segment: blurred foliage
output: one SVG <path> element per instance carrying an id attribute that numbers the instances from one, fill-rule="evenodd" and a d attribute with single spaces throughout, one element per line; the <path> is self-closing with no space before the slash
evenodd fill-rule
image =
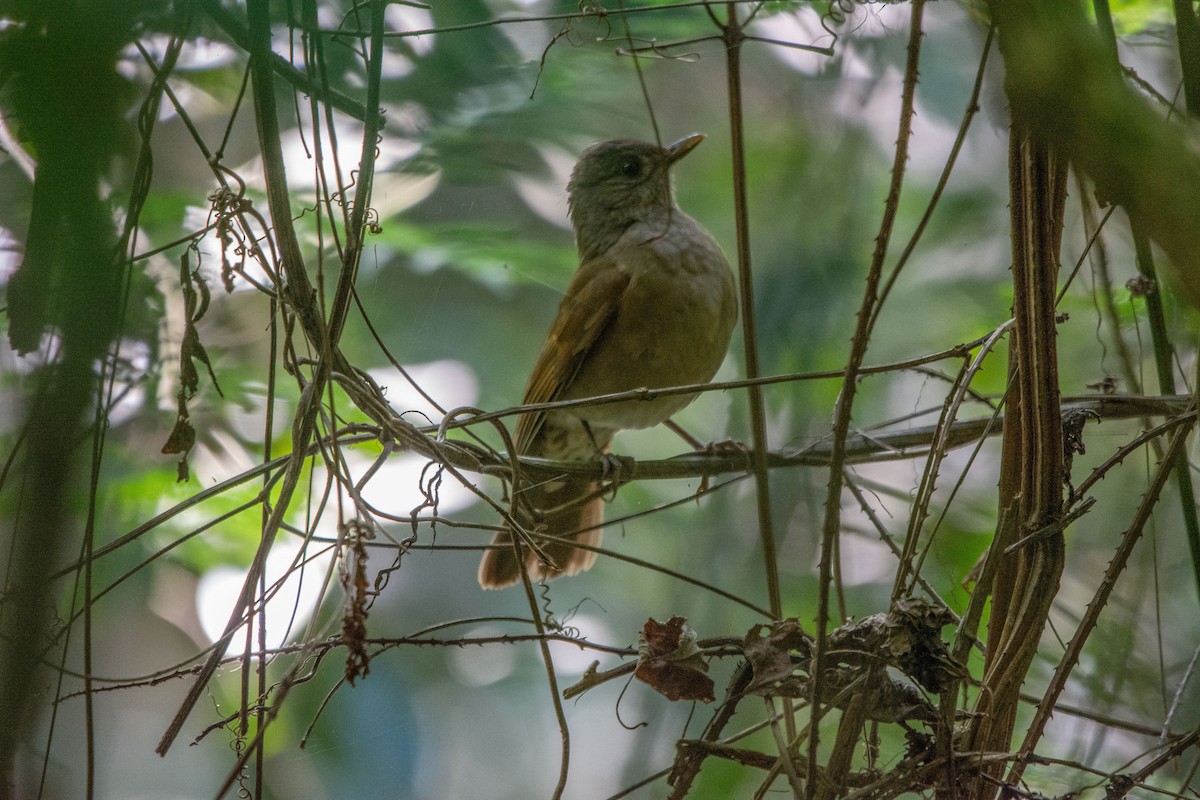
<path id="1" fill-rule="evenodd" d="M 572 158 L 591 141 L 627 135 L 662 140 L 704 130 L 710 139 L 677 170 L 678 201 L 734 253 L 725 50 L 702 6 L 578 17 L 575 0 L 456 0 L 389 7 L 382 103 L 386 114 L 373 201 L 383 215 L 367 243 L 343 350 L 355 367 L 383 374 L 392 406 L 439 417 L 391 368 L 456 361 L 473 381 L 432 371 L 425 386 L 444 407 L 506 408 L 518 404 L 529 369 L 576 262 L 563 193 Z M 152 130 L 153 173 L 125 286 L 119 356 L 128 362 L 129 395 L 108 410 L 102 464 L 97 476 L 96 547 L 103 547 L 226 480 L 288 451 L 298 387 L 284 372 L 270 301 L 236 273 L 224 289 L 221 246 L 214 232 L 215 163 L 257 213 L 267 213 L 253 110 L 245 96 L 244 9 L 208 0 L 197 4 L 170 87 Z M 829 57 L 756 41 L 744 45 L 746 157 L 755 299 L 764 374 L 835 370 L 843 367 L 890 175 L 908 4 L 854 4 Z M 341 651 L 310 657 L 265 738 L 264 797 L 548 797 L 558 768 L 559 741 L 535 644 L 491 642 L 474 647 L 383 647 L 353 688 L 341 683 Z M 188 507 L 96 561 L 93 672 L 125 689 L 95 695 L 101 797 L 212 797 L 253 730 L 235 731 L 243 676 L 257 683 L 258 661 L 220 671 L 165 760 L 152 753 L 211 637 L 199 625 L 197 582 L 214 567 L 248 566 L 258 547 L 263 507 L 203 527 L 268 490 L 258 476 Z M 882 312 L 866 361 L 874 365 L 942 350 L 987 334 L 1010 317 L 1004 74 L 994 51 L 976 117 L 936 213 Z M 1151 748 L 1200 635 L 1193 578 L 1170 497 L 1066 698 L 1113 725 L 1058 714 L 1048 755 L 1108 773 Z M 366 628 L 371 638 L 527 635 L 529 609 L 520 591 L 482 594 L 474 580 L 477 551 L 497 519 L 486 505 L 466 499 L 442 516 L 467 527 L 416 525 L 416 548 L 396 555 L 431 477 L 416 467 L 371 481 L 383 528 L 365 547 L 373 597 Z M 362 103 L 369 13 L 351 2 L 276 3 L 275 53 L 302 69 L 316 41 L 321 63 L 310 92 L 277 77 L 295 213 L 313 279 L 332 297 L 343 239 L 334 239 L 327 218 L 341 214 L 356 181 L 361 123 L 322 104 L 326 87 Z M 731 485 L 666 511 L 613 524 L 605 546 L 765 604 L 752 482 L 726 474 Z M 571 797 L 606 797 L 671 765 L 676 739 L 698 736 L 712 709 L 675 706 L 640 686 L 606 683 L 565 707 L 572 733 Z M 684 614 L 701 637 L 740 636 L 761 616 L 695 585 L 604 557 L 591 572 L 545 589 L 546 614 L 595 643 L 632 646 L 645 619 Z M 915 135 L 889 266 L 924 215 L 966 107 L 986 32 L 969 6 L 938 3 L 928 9 Z M 1062 303 L 1063 393 L 1118 374 L 1114 336 L 1133 353 L 1137 375 L 1154 373 L 1142 300 L 1124 286 L 1136 274 L 1127 224 L 1119 211 L 1103 230 L 1118 328 L 1100 313 L 1093 251 Z M 998 440 L 951 455 L 940 479 L 922 575 L 956 612 L 968 603 L 962 583 L 994 530 Z M 1053 628 L 1068 637 L 1156 463 L 1141 450 L 1097 486 L 1098 508 L 1068 534 L 1068 568 Z M 771 481 L 786 613 L 809 625 L 816 612 L 816 568 L 826 470 L 776 470 Z M 159 453 L 175 420 L 182 318 L 178 257 L 194 241 L 213 302 L 197 325 L 222 390 L 206 379 L 188 407 L 198 435 L 188 483 L 175 484 L 175 457 Z M 846 615 L 861 618 L 887 607 L 895 560 L 847 494 L 840 557 Z M 950 386 L 940 375 L 910 372 L 864 377 L 853 421 L 860 430 L 906 416 L 892 430 L 932 424 Z M 44 796 L 83 796 L 84 709 L 77 696 L 60 703 L 52 737 L 47 706 L 17 784 L 35 786 L 43 752 L 54 766 Z M 1112 1 L 1125 63 L 1170 98 L 1177 76 L 1165 3 Z M 824 441 L 840 382 L 810 379 L 765 389 L 771 446 L 800 448 Z M 890 533 L 902 535 L 922 459 L 863 464 L 852 470 Z M 354 503 L 313 464 L 285 535 L 336 538 Z M 3 455 L 18 448 L 33 375 L 57 345 L 49 334 L 30 358 L 0 351 Z M 16 157 L 0 159 L 0 229 L 6 281 L 21 258 L 34 187 Z M 829 47 L 821 3 L 767 2 L 749 31 L 766 38 Z M 701 441 L 749 438 L 744 392 L 708 393 L 677 417 Z M 291 640 L 319 644 L 338 633 L 344 599 L 339 561 L 320 609 L 298 609 Z M 625 485 L 606 510 L 610 521 L 689 497 L 696 479 Z M 763 776 L 715 758 L 706 764 L 694 797 L 749 797 Z M 1090 426 L 1075 483 L 1143 428 L 1137 419 Z M 148 2 L 128 32 L 159 64 L 178 19 Z M 153 74 L 136 48 L 125 46 L 112 76 L 134 108 L 153 91 Z M 617 452 L 658 459 L 687 450 L 671 432 L 656 430 L 618 436 Z M 1169 314 L 1180 376 L 1193 385 L 1196 326 L 1189 311 Z M 575 682 L 593 657 L 612 669 L 617 657 L 554 644 L 560 688 Z M 1084 789 L 1095 779 L 1062 765 L 1028 776 L 1044 795 Z M 128 210 L 131 162 L 111 160 L 106 205 L 117 220 Z M 883 724 L 875 766 L 889 770 L 905 755 L 905 731 Z M 992 356 L 972 388 L 995 399 L 1006 387 L 1002 352 Z M 1184 686 L 1170 729 L 1200 726 L 1200 692 Z M 342 448 L 353 485 L 380 454 L 377 443 Z M 26 3 L 0 3 L 0 35 L 12 40 L 28 22 Z M 1064 274 L 1085 249 L 1086 237 L 1076 205 L 1063 248 Z M 322 430 L 365 418 L 337 391 Z M 71 573 L 54 583 L 61 618 L 80 613 Z M 1028 686 L 1044 686 L 1059 655 L 1051 632 Z M 81 632 L 48 657 L 78 674 Z M 16 152 L 26 140 L 7 103 L 3 147 Z M 647 96 L 627 50 L 626 21 L 635 47 L 655 43 L 658 56 L 638 59 Z M 1156 786 L 1180 791 L 1194 750 L 1180 769 L 1161 772 Z M 740 335 L 718 380 L 743 375 Z M 744 706 L 729 731 L 758 723 L 762 705 Z M 735 665 L 726 658 L 711 665 L 719 694 Z M 268 685 L 296 665 L 280 654 L 266 671 Z M 737 744 L 772 751 L 776 744 L 767 729 Z M 322 29 L 310 39 L 299 28 L 308 7 Z M 989 417 L 991 406 L 972 399 L 963 417 Z M 326 174 L 337 178 L 314 190 L 317 152 Z M 325 566 L 311 565 L 302 582 L 326 581 Z M 498 481 L 469 476 L 497 499 Z M 666 796 L 663 780 L 634 797 Z M 54 695 L 54 674 L 35 688 Z"/>
<path id="2" fill-rule="evenodd" d="M 1145 32 L 1150 29 L 1165 29 L 1173 26 L 1173 18 L 1168 5 L 1151 0 L 1111 0 L 1111 10 L 1117 31 L 1122 34 L 1136 34 Z"/>

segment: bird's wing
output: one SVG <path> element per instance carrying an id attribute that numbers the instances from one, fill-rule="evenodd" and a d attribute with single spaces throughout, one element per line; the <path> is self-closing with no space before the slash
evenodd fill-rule
<path id="1" fill-rule="evenodd" d="M 612 259 L 603 256 L 589 260 L 581 266 L 569 285 L 548 336 L 535 364 L 524 398 L 524 404 L 551 402 L 559 398 L 574 378 L 589 352 L 615 316 L 630 278 Z M 517 452 L 525 452 L 542 426 L 545 416 L 544 411 L 521 415 L 516 434 Z"/>

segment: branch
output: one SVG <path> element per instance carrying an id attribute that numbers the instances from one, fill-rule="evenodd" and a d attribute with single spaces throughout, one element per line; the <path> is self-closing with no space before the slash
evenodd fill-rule
<path id="1" fill-rule="evenodd" d="M 1102 200 L 1122 206 L 1135 224 L 1161 246 L 1172 261 L 1180 285 L 1191 302 L 1200 306 L 1200 229 L 1194 222 L 1200 215 L 1200 161 L 1185 127 L 1164 117 L 1128 85 L 1113 64 L 1111 56 L 1078 4 L 1032 0 L 1008 0 L 990 4 L 1003 51 L 1024 55 L 1005 59 L 1007 91 L 1014 119 L 1019 119 L 1092 179 Z"/>
<path id="2" fill-rule="evenodd" d="M 370 108 L 337 90 L 314 83 L 306 73 L 278 54 L 271 52 L 268 59 L 271 69 L 299 92 L 319 100 L 359 121 L 368 121 L 368 116 L 374 116 L 378 124 L 382 124 L 376 108 Z M 250 32 L 233 13 L 222 6 L 218 0 L 201 0 L 204 9 L 207 14 L 234 44 L 248 52 L 252 50 Z"/>

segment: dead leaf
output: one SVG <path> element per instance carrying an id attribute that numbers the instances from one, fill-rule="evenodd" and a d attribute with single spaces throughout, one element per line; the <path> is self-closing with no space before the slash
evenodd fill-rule
<path id="1" fill-rule="evenodd" d="M 676 616 L 663 623 L 649 618 L 639 637 L 639 657 L 634 676 L 671 700 L 699 700 L 707 703 L 715 700 L 713 680 L 707 675 L 707 663 L 697 643 L 697 636 L 683 617 Z"/>

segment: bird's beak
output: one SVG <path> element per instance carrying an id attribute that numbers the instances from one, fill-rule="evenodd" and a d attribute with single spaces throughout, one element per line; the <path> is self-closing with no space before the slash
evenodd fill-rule
<path id="1" fill-rule="evenodd" d="M 673 164 L 688 154 L 706 138 L 704 134 L 700 133 L 694 133 L 680 139 L 667 147 L 668 157 L 668 164 Z"/>

